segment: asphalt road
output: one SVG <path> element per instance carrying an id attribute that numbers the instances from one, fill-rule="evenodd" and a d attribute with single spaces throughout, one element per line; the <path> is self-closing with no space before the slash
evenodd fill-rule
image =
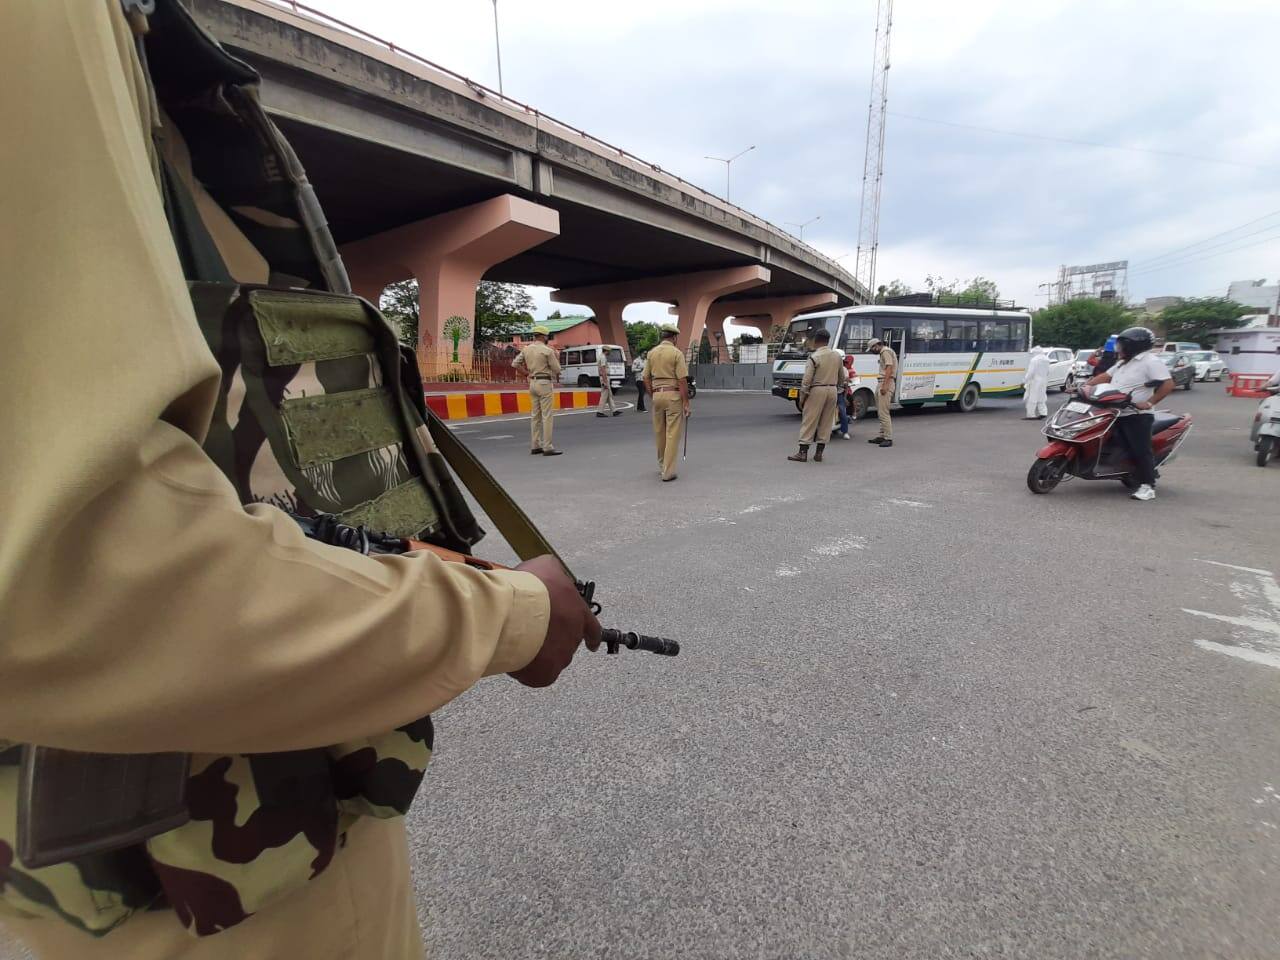
<path id="1" fill-rule="evenodd" d="M 688 457 L 675 484 L 658 481 L 647 415 L 558 417 L 556 460 L 529 457 L 526 420 L 464 424 L 458 429 L 546 530 L 579 576 L 598 580 L 604 622 L 679 638 L 681 657 L 582 655 L 557 687 L 537 692 L 494 678 L 438 713 L 437 753 L 410 819 L 424 936 L 439 960 L 550 958 L 1129 958 L 1280 958 L 1280 593 L 1273 574 L 1280 556 L 1280 465 L 1257 469 L 1246 437 L 1253 404 L 1201 385 L 1166 404 L 1193 412 L 1198 425 L 1151 503 L 1133 503 L 1118 484 L 1071 482 L 1046 497 L 1029 494 L 1023 481 L 1041 437 L 1014 401 L 987 402 L 969 415 L 942 410 L 897 418 L 893 450 L 868 446 L 875 420 L 856 425 L 853 442 L 833 442 L 825 464 L 790 464 L 799 417 L 769 395 L 704 393 L 696 399 Z"/>

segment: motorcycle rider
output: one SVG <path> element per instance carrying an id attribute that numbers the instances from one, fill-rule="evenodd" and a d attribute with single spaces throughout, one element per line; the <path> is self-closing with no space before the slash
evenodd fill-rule
<path id="1" fill-rule="evenodd" d="M 1147 501 L 1155 499 L 1155 471 L 1152 445 L 1153 407 L 1172 392 L 1174 385 L 1169 369 L 1152 350 L 1155 341 L 1152 331 L 1144 327 L 1130 327 L 1116 337 L 1117 363 L 1108 370 L 1094 376 L 1088 381 L 1088 385 L 1111 383 L 1116 389 L 1131 393 L 1133 406 L 1119 410 L 1113 431 L 1127 449 L 1135 466 L 1133 477 L 1140 485 L 1131 495 L 1132 499 Z M 1152 381 L 1162 381 L 1155 389 L 1145 385 Z"/>

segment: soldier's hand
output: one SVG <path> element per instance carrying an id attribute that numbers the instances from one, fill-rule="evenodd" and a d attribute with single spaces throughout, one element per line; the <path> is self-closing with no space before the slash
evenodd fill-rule
<path id="1" fill-rule="evenodd" d="M 545 554 L 520 564 L 515 569 L 535 575 L 546 587 L 550 602 L 550 615 L 547 633 L 542 646 L 532 661 L 520 670 L 511 672 L 511 676 L 528 687 L 544 687 L 553 684 L 572 659 L 580 643 L 585 642 L 589 650 L 597 649 L 601 640 L 601 627 L 558 560 Z"/>

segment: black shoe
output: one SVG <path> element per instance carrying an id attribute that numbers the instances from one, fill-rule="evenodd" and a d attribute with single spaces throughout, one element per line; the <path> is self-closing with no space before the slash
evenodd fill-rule
<path id="1" fill-rule="evenodd" d="M 563 454 L 563 451 L 556 449 L 549 450 L 543 450 L 543 456 L 558 456 Z"/>
<path id="2" fill-rule="evenodd" d="M 894 441 L 886 439 L 882 441 L 879 445 L 882 448 L 887 448 L 892 447 Z"/>
<path id="3" fill-rule="evenodd" d="M 622 411 L 613 411 L 612 416 L 616 417 L 622 415 Z"/>
<path id="4" fill-rule="evenodd" d="M 601 412 L 596 412 L 596 416 L 600 418 L 607 418 L 608 416 L 609 415 Z"/>
<path id="5" fill-rule="evenodd" d="M 867 443 L 876 444 L 881 444 L 885 442 L 883 437 L 875 437 L 868 439 Z"/>
<path id="6" fill-rule="evenodd" d="M 539 448 L 535 448 L 530 451 L 531 455 L 542 455 L 543 451 Z"/>

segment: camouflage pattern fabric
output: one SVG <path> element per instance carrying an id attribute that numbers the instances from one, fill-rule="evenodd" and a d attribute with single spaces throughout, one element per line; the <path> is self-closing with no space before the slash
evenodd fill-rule
<path id="1" fill-rule="evenodd" d="M 90 934 L 105 935 L 136 912 L 163 905 L 163 894 L 142 848 L 136 846 L 106 854 L 39 869 L 28 869 L 16 858 L 16 807 L 21 746 L 0 740 L 0 916 L 7 914 L 30 918 L 44 918 L 69 923 Z"/>

